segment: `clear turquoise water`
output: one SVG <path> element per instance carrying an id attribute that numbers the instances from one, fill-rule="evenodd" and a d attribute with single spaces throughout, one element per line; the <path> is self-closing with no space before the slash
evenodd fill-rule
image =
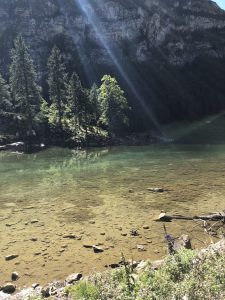
<path id="1" fill-rule="evenodd" d="M 16 154 L 0 152 L 0 226 L 1 242 L 0 247 L 3 255 L 19 251 L 21 258 L 17 266 L 14 261 L 9 264 L 0 259 L 0 266 L 4 267 L 3 277 L 16 268 L 20 273 L 24 274 L 35 268 L 35 272 L 23 277 L 20 284 L 32 283 L 41 276 L 43 282 L 55 279 L 63 279 L 67 274 L 77 271 L 89 272 L 94 268 L 102 270 L 107 262 L 113 262 L 118 261 L 122 250 L 130 259 L 131 252 L 134 259 L 159 258 L 165 254 L 165 245 L 163 241 L 163 230 L 162 225 L 153 221 L 154 217 L 164 210 L 172 214 L 177 213 L 185 215 L 192 215 L 225 209 L 225 145 L 177 145 L 167 144 L 141 147 L 121 147 L 93 149 L 79 151 L 66 149 L 53 148 L 31 155 Z M 82 242 L 88 242 L 95 243 L 100 242 L 111 249 L 106 251 L 99 257 L 89 252 L 82 251 Z M 167 225 L 170 232 L 175 236 L 188 232 L 192 224 L 177 221 Z M 83 239 L 75 243 L 69 240 L 67 251 L 60 253 L 60 247 L 64 246 L 65 240 L 61 237 L 66 233 L 76 231 Z M 199 227 L 189 233 L 196 238 L 194 242 L 198 247 L 210 242 Z M 161 187 L 168 190 L 164 193 L 156 194 L 146 191 L 150 187 Z M 141 236 L 138 240 L 130 238 L 129 233 L 132 228 L 139 229 Z M 138 243 L 146 244 L 146 252 L 141 253 L 135 250 Z M 29 241 L 31 236 L 37 236 L 38 240 L 35 244 Z M 47 249 L 43 244 L 46 239 L 51 242 Z M 150 226 L 149 231 L 142 231 L 145 224 Z M 39 223 L 32 225 L 31 219 L 37 219 Z M 128 237 L 121 237 L 121 232 L 126 233 Z M 74 265 L 79 265 L 78 269 L 74 270 Z M 41 254 L 36 257 L 37 249 Z M 92 219 L 95 223 L 90 225 Z"/>

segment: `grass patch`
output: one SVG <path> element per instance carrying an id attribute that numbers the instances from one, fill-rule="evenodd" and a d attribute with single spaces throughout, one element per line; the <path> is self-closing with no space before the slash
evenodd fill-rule
<path id="1" fill-rule="evenodd" d="M 183 299 L 194 300 L 225 300 L 225 255 L 221 253 L 208 253 L 200 256 L 194 251 L 184 249 L 172 256 L 167 257 L 164 264 L 157 270 L 152 269 L 151 264 L 140 274 L 136 275 L 132 270 L 125 267 L 114 271 L 101 274 L 97 274 L 91 277 L 88 282 L 81 282 L 74 286 L 67 288 L 67 292 L 73 300 L 107 300 L 111 299 L 118 300 L 179 300 Z"/>

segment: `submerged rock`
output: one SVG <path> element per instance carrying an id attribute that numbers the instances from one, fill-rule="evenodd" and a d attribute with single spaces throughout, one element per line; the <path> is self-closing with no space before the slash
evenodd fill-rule
<path id="1" fill-rule="evenodd" d="M 140 251 L 146 251 L 146 250 L 144 246 L 145 245 L 137 245 L 137 250 Z"/>
<path id="2" fill-rule="evenodd" d="M 66 234 L 68 235 L 64 235 L 63 238 L 68 239 L 77 239 L 77 236 L 74 234 Z"/>
<path id="3" fill-rule="evenodd" d="M 83 244 L 83 247 L 89 249 L 93 248 L 93 245 L 91 244 Z"/>
<path id="4" fill-rule="evenodd" d="M 11 277 L 12 281 L 15 281 L 19 279 L 19 275 L 15 270 L 13 273 L 12 271 Z"/>
<path id="5" fill-rule="evenodd" d="M 104 252 L 104 249 L 101 248 L 97 246 L 94 245 L 92 246 L 94 253 L 99 253 Z"/>
<path id="6" fill-rule="evenodd" d="M 156 187 L 158 188 L 148 188 L 147 190 L 150 192 L 157 193 L 161 193 L 165 192 L 165 189 L 161 188 L 160 188 Z"/>
<path id="7" fill-rule="evenodd" d="M 130 231 L 130 235 L 133 236 L 139 236 L 140 235 L 137 229 L 133 229 Z"/>
<path id="8" fill-rule="evenodd" d="M 144 225 L 143 228 L 144 229 L 146 230 L 150 228 L 148 225 Z"/>
<path id="9" fill-rule="evenodd" d="M 34 220 L 31 220 L 31 224 L 34 224 L 40 222 L 36 219 L 32 219 Z"/>
<path id="10" fill-rule="evenodd" d="M 14 254 L 9 255 L 5 256 L 5 260 L 8 261 L 12 260 L 18 257 L 20 255 Z"/>

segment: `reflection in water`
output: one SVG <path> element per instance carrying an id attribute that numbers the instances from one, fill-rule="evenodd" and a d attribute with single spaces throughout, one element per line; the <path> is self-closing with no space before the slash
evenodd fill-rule
<path id="1" fill-rule="evenodd" d="M 185 215 L 194 215 L 200 212 L 205 213 L 224 209 L 225 181 L 225 145 L 204 147 L 198 146 L 154 145 L 150 147 L 122 147 L 81 150 L 74 150 L 54 148 L 30 155 L 19 155 L 0 152 L 0 216 L 1 252 L 0 265 L 3 272 L 2 278 L 9 278 L 10 273 L 16 269 L 22 276 L 18 285 L 33 283 L 41 278 L 43 283 L 55 279 L 63 279 L 67 274 L 81 271 L 88 274 L 93 268 L 103 271 L 106 264 L 117 262 L 120 258 L 121 250 L 129 259 L 132 255 L 134 259 L 158 258 L 165 254 L 164 235 L 162 226 L 153 222 L 153 218 L 162 210 Z M 189 222 L 177 221 L 167 225 L 168 231 L 175 236 L 189 231 L 193 224 Z M 191 233 L 195 246 L 202 246 L 210 241 L 201 230 L 197 229 Z M 99 256 L 84 248 L 82 243 L 101 244 L 107 249 Z M 8 263 L 4 261 L 3 256 L 12 253 L 19 253 L 19 260 Z M 162 187 L 169 191 L 160 194 L 147 192 L 148 187 Z M 68 240 L 63 237 L 68 233 L 77 234 L 82 240 Z M 138 229 L 141 236 L 134 238 L 130 237 L 129 232 L 133 229 Z M 145 244 L 146 252 L 137 252 L 137 244 Z M 150 226 L 149 230 L 142 229 L 145 224 Z M 36 242 L 31 241 L 34 237 Z M 34 218 L 37 222 L 33 223 Z"/>

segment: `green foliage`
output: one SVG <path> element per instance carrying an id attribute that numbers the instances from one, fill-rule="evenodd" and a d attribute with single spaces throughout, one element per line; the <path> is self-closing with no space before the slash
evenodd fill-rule
<path id="1" fill-rule="evenodd" d="M 6 83 L 6 82 L 3 78 L 1 74 L 0 75 L 0 113 L 2 114 L 4 112 L 8 112 L 12 111 L 12 101 L 9 89 L 9 87 Z"/>
<path id="2" fill-rule="evenodd" d="M 177 292 L 178 296 L 183 294 L 185 290 L 187 296 L 191 299 L 195 300 L 206 299 L 210 300 L 213 299 L 217 300 L 220 299 L 225 299 L 225 255 L 220 254 L 216 253 L 213 255 L 206 255 L 202 261 L 196 261 L 195 266 L 187 276 Z"/>
<path id="3" fill-rule="evenodd" d="M 93 299 L 104 300 L 112 299 L 117 300 L 179 300 L 183 299 L 198 300 L 225 300 L 225 257 L 224 253 L 207 253 L 200 256 L 194 251 L 184 249 L 172 256 L 168 256 L 162 266 L 157 270 L 153 270 L 150 263 L 142 273 L 138 275 L 134 274 L 135 270 L 125 264 L 123 268 L 114 271 L 101 274 L 97 274 L 90 278 L 88 282 L 82 282 L 72 287 L 67 288 L 67 292 L 72 296 L 72 299 L 79 300 Z"/>
<path id="4" fill-rule="evenodd" d="M 99 100 L 101 104 L 101 110 L 102 114 L 100 119 L 103 125 L 107 126 L 108 130 L 110 134 L 115 134 L 121 131 L 124 125 L 128 125 L 128 119 L 125 113 L 128 108 L 128 104 L 126 99 L 124 96 L 124 91 L 120 87 L 117 82 L 115 78 L 114 78 L 109 75 L 105 75 L 102 79 L 102 84 L 99 90 Z"/>
<path id="5" fill-rule="evenodd" d="M 23 136 L 29 138 L 34 134 L 35 117 L 39 111 L 41 98 L 40 92 L 40 88 L 37 84 L 37 75 L 35 71 L 33 62 L 30 55 L 27 47 L 21 35 L 19 35 L 15 41 L 15 47 L 12 51 L 11 57 L 12 61 L 10 68 L 10 84 L 13 97 L 14 105 L 13 104 L 15 114 L 19 115 L 19 119 L 23 121 L 19 125 L 22 132 Z"/>
<path id="6" fill-rule="evenodd" d="M 82 98 L 84 97 L 84 93 L 83 88 L 81 84 L 81 82 L 77 74 L 74 72 L 71 77 L 68 84 L 67 106 L 67 115 L 70 120 L 69 126 L 72 132 L 76 135 L 77 135 L 79 129 L 82 122 L 82 117 L 81 119 L 82 113 Z"/>
<path id="7" fill-rule="evenodd" d="M 80 282 L 80 283 L 74 286 L 67 288 L 66 292 L 72 295 L 73 299 L 76 300 L 98 300 L 99 298 L 99 292 L 97 288 L 94 284 L 86 282 Z"/>
<path id="8" fill-rule="evenodd" d="M 44 106 L 45 110 L 43 111 L 47 116 L 50 126 L 58 130 L 61 135 L 64 128 L 64 123 L 66 104 L 66 90 L 67 78 L 66 69 L 62 59 L 61 51 L 55 46 L 52 50 L 51 54 L 48 61 L 48 75 L 49 95 L 49 99 L 51 104 L 46 114 L 46 105 Z"/>
<path id="9" fill-rule="evenodd" d="M 68 84 L 67 105 L 67 121 L 69 128 L 71 132 L 76 138 L 80 136 L 83 129 L 86 133 L 84 134 L 87 135 L 87 130 L 90 120 L 90 110 L 91 112 L 90 104 L 87 92 L 83 87 L 80 80 L 79 76 L 74 72 L 71 77 Z"/>
<path id="10" fill-rule="evenodd" d="M 193 260 L 196 255 L 194 251 L 185 250 L 181 250 L 179 253 L 172 256 L 168 256 L 166 260 L 164 265 L 157 271 L 155 271 L 150 268 L 148 272 L 146 272 L 140 280 L 144 282 L 144 286 L 147 287 L 150 297 L 146 299 L 171 299 L 171 296 L 179 286 L 181 281 L 184 280 L 186 274 L 191 271 L 193 264 Z"/>
<path id="11" fill-rule="evenodd" d="M 97 83 L 94 83 L 91 88 L 89 92 L 89 98 L 91 109 L 91 123 L 97 125 L 101 115 L 101 106 L 99 101 L 99 97 L 98 88 L 96 84 Z"/>

